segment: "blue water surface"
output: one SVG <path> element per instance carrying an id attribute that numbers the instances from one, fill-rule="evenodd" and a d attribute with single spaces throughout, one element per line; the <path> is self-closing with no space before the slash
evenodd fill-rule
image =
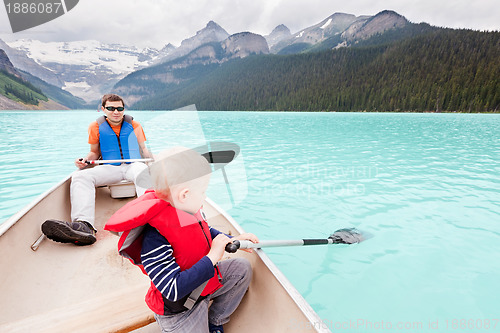
<path id="1" fill-rule="evenodd" d="M 255 233 L 262 239 L 326 238 L 337 229 L 351 226 L 370 234 L 372 238 L 359 244 L 267 249 L 267 253 L 321 317 L 324 325 L 333 331 L 368 332 L 405 330 L 415 332 L 500 331 L 500 292 L 498 286 L 500 277 L 500 115 L 472 114 L 314 113 L 208 112 L 188 113 L 176 112 L 129 112 L 144 126 L 151 150 L 156 153 L 172 145 L 196 146 L 215 141 L 234 142 L 242 148 L 237 161 L 226 170 L 231 186 L 216 178 L 210 185 L 209 196 L 222 205 L 246 231 Z M 57 111 L 49 112 L 1 111 L 0 118 L 4 125 L 0 130 L 0 221 L 4 220 L 74 170 L 73 160 L 88 153 L 87 126 L 100 114 L 94 111 Z M 291 328 L 301 326 L 292 317 L 289 324 Z"/>

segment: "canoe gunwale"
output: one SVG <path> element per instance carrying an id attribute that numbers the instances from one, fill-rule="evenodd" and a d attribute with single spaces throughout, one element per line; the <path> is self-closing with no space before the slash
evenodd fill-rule
<path id="1" fill-rule="evenodd" d="M 34 207 L 56 190 L 71 178 L 72 173 L 71 173 L 65 177 L 49 189 L 41 194 L 20 210 L 2 223 L 0 226 L 0 238 L 4 234 L 14 225 L 21 219 Z"/>
<path id="2" fill-rule="evenodd" d="M 331 333 L 331 331 L 324 325 L 322 320 L 319 316 L 293 285 L 262 249 L 254 249 L 255 252 L 268 268 L 274 276 L 291 297 L 296 304 L 302 311 L 317 332 L 322 333 Z M 229 222 L 240 234 L 245 232 L 243 228 L 223 209 L 209 198 L 207 196 L 206 201 L 226 218 Z"/>

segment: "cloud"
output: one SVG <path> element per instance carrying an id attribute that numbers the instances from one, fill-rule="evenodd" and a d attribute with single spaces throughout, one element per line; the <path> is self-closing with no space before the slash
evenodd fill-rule
<path id="1" fill-rule="evenodd" d="M 24 38 L 32 38 L 47 41 L 65 41 L 94 39 L 109 43 L 116 43 L 160 48 L 169 43 L 179 45 L 182 40 L 193 35 L 211 20 L 215 21 L 231 34 L 243 31 L 249 31 L 261 34 L 269 34 L 278 24 L 285 24 L 293 33 L 317 23 L 336 12 L 342 12 L 357 15 L 373 15 L 385 9 L 394 10 L 413 22 L 418 23 L 423 21 L 437 26 L 483 30 L 500 30 L 500 7 L 497 0 L 458 0 L 450 1 L 428 0 L 350 0 L 209 0 L 81 0 L 76 7 L 65 15 L 48 23 L 21 33 L 11 34 L 4 6 L 0 12 L 0 38 L 9 40 Z"/>

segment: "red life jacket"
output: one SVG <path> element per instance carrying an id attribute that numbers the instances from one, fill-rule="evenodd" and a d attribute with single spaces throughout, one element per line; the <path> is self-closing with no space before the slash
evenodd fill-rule
<path id="1" fill-rule="evenodd" d="M 121 255 L 129 259 L 145 273 L 140 256 L 143 238 L 142 231 L 147 223 L 158 230 L 168 241 L 171 245 L 176 262 L 182 271 L 191 267 L 210 251 L 212 240 L 208 225 L 200 211 L 193 215 L 172 207 L 168 202 L 158 198 L 153 190 L 148 190 L 144 195 L 128 203 L 120 209 L 109 219 L 103 229 L 116 232 L 123 232 L 118 243 L 118 250 Z M 146 296 L 146 303 L 155 313 L 163 315 L 172 311 L 176 312 L 183 308 L 184 299 L 174 302 L 169 302 L 151 282 L 151 286 Z M 218 269 L 214 266 L 214 275 L 208 282 L 200 296 L 204 296 L 211 294 L 222 286 L 218 278 Z"/>

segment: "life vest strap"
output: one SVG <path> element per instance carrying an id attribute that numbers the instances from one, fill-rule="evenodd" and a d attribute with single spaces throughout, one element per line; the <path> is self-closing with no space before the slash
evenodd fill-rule
<path id="1" fill-rule="evenodd" d="M 208 283 L 209 280 L 207 280 L 191 292 L 191 293 L 188 297 L 183 305 L 185 307 L 189 310 L 193 307 L 200 296 L 204 289 Z"/>

